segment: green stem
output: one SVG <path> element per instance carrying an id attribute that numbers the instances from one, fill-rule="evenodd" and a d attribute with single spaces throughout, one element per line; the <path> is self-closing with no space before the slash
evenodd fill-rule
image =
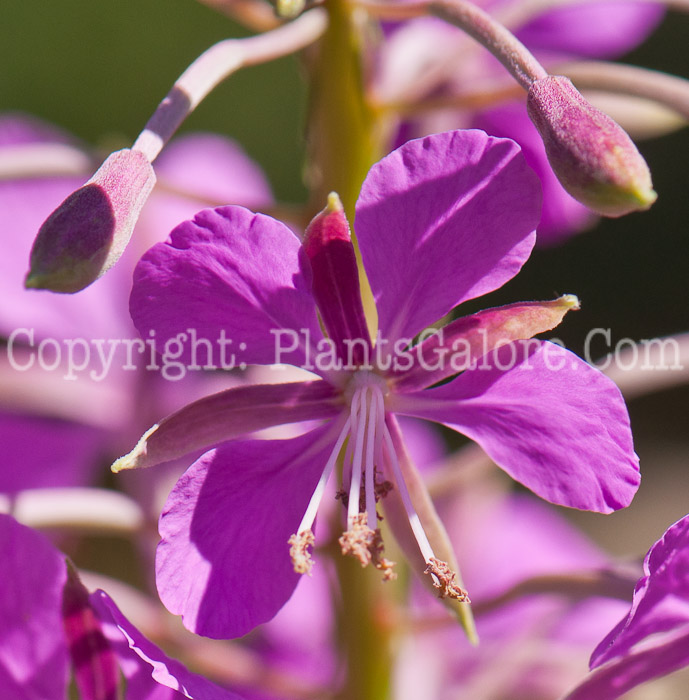
<path id="1" fill-rule="evenodd" d="M 394 626 L 394 604 L 391 598 L 395 585 L 382 582 L 378 572 L 371 567 L 364 569 L 352 558 L 342 556 L 338 553 L 334 556 L 341 589 L 342 604 L 338 618 L 339 641 L 347 663 L 347 671 L 345 683 L 336 700 L 385 700 L 391 697 L 392 644 L 391 639 Z"/>
<path id="2" fill-rule="evenodd" d="M 322 209 L 330 192 L 334 191 L 339 194 L 349 221 L 353 223 L 355 205 L 362 184 L 369 169 L 383 154 L 383 124 L 380 118 L 382 113 L 374 109 L 366 99 L 361 30 L 354 20 L 351 3 L 344 0 L 327 0 L 328 26 L 318 45 L 318 54 L 311 63 L 311 89 L 308 122 L 308 157 L 306 176 L 311 195 L 310 209 L 314 213 Z M 362 264 L 354 229 L 352 237 L 358 261 L 363 301 L 370 332 L 375 335 L 377 320 L 372 296 Z"/>

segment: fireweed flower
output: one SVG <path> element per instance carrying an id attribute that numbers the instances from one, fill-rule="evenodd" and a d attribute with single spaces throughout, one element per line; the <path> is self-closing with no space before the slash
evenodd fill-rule
<path id="1" fill-rule="evenodd" d="M 206 700 L 239 700 L 238 696 L 189 671 L 180 663 L 168 657 L 129 622 L 108 595 L 102 590 L 89 594 L 66 559 L 43 535 L 18 523 L 8 515 L 0 514 L 0 555 L 8 574 L 2 578 L 0 601 L 0 671 L 5 697 L 59 700 L 69 697 L 68 684 L 71 670 L 81 698 L 88 700 L 125 697 L 129 700 L 194 698 Z M 124 697 L 119 693 L 120 670 L 126 679 L 127 689 Z"/>
<path id="2" fill-rule="evenodd" d="M 363 312 L 355 257 L 344 213 L 335 195 L 307 229 L 303 244 L 284 224 L 236 206 L 206 210 L 176 228 L 167 242 L 153 247 L 136 269 L 130 307 L 138 331 L 172 338 L 192 322 L 207 351 L 223 337 L 246 364 L 289 363 L 316 371 L 322 378 L 310 382 L 242 387 L 199 400 L 150 429 L 132 452 L 113 465 L 114 471 L 152 464 L 216 444 L 186 471 L 171 493 L 160 520 L 161 541 L 156 558 L 157 586 L 164 604 L 194 632 L 213 637 L 239 636 L 272 617 L 289 597 L 301 574 L 310 571 L 315 518 L 326 484 L 339 461 L 347 524 L 339 543 L 343 551 L 393 577 L 393 564 L 384 557 L 376 503 L 381 500 L 391 527 L 423 577 L 449 600 L 465 600 L 444 530 L 406 450 L 395 413 L 441 422 L 477 441 L 498 465 L 540 496 L 557 504 L 606 512 L 628 505 L 640 481 L 626 410 L 617 388 L 604 376 L 559 346 L 526 338 L 554 327 L 577 301 L 571 296 L 492 309 L 459 319 L 415 344 L 411 340 L 462 302 L 498 288 L 518 272 L 533 247 L 539 207 L 539 183 L 512 141 L 493 138 L 478 130 L 434 135 L 405 144 L 371 168 L 356 206 L 355 224 L 362 260 L 376 301 L 378 330 L 373 343 Z M 268 425 L 318 419 L 325 422 L 292 440 L 260 441 L 241 437 Z M 459 377 L 436 388 L 427 388 L 458 373 Z M 452 349 L 453 362 L 442 362 Z"/>

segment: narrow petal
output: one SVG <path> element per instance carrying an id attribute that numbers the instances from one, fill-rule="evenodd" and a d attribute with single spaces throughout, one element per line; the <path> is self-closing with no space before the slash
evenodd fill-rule
<path id="1" fill-rule="evenodd" d="M 539 181 L 528 167 L 514 142 L 487 136 L 484 132 L 475 130 L 443 133 L 408 142 L 372 167 L 364 183 L 356 210 L 355 228 L 364 264 L 377 305 L 380 332 L 390 343 L 399 338 L 410 338 L 442 317 L 460 302 L 492 291 L 514 276 L 526 260 L 533 246 L 541 199 Z"/>
<path id="2" fill-rule="evenodd" d="M 651 547 L 644 561 L 644 576 L 637 583 L 630 613 L 602 641 L 592 654 L 591 667 L 595 668 L 613 659 L 630 653 L 634 646 L 651 636 L 683 628 L 689 632 L 689 592 L 687 585 L 689 570 L 689 516 L 685 516 L 669 528 L 660 540 Z M 685 648 L 689 660 L 689 643 Z"/>
<path id="3" fill-rule="evenodd" d="M 446 385 L 412 394 L 396 394 L 387 401 L 390 410 L 443 423 L 475 440 L 498 465 L 514 478 L 543 498 L 555 504 L 607 513 L 628 505 L 639 485 L 638 457 L 634 454 L 627 410 L 618 388 L 601 373 L 558 345 L 532 339 L 508 344 L 481 359 L 477 365 Z"/>
<path id="4" fill-rule="evenodd" d="M 322 322 L 329 339 L 334 343 L 339 359 L 348 367 L 369 364 L 371 344 L 361 297 L 358 268 L 347 219 L 341 202 L 337 193 L 330 193 L 326 207 L 312 220 L 305 232 L 304 250 L 310 261 L 313 275 L 313 295 L 318 306 Z"/>
<path id="5" fill-rule="evenodd" d="M 559 243 L 568 237 L 592 226 L 597 218 L 590 210 L 567 193 L 550 166 L 542 139 L 527 114 L 522 101 L 478 113 L 473 126 L 484 129 L 492 135 L 514 139 L 520 146 L 528 164 L 539 177 L 543 191 L 543 207 L 537 231 L 537 245 L 546 246 Z"/>
<path id="6" fill-rule="evenodd" d="M 241 207 L 229 206 L 200 212 L 193 220 L 182 223 L 173 231 L 168 241 L 155 246 L 145 254 L 135 270 L 130 309 L 135 324 L 143 336 L 154 331 L 159 347 L 166 347 L 182 362 L 193 362 L 193 351 L 204 363 L 227 367 L 231 359 L 237 364 L 269 364 L 280 362 L 306 366 L 306 347 L 321 338 L 314 303 L 310 293 L 310 270 L 302 268 L 299 240 L 284 224 L 264 215 L 255 214 Z M 278 346 L 285 351 L 277 357 Z M 288 337 L 279 336 L 283 330 Z"/>
<path id="7" fill-rule="evenodd" d="M 341 409 L 341 397 L 331 385 L 324 381 L 258 385 L 236 387 L 201 399 L 186 406 L 164 419 L 147 431 L 133 450 L 112 465 L 113 471 L 151 466 L 177 458 L 196 450 L 206 448 L 267 427 L 316 419 L 324 419 L 336 415 Z"/>
<path id="8" fill-rule="evenodd" d="M 457 577 L 456 581 L 460 588 L 464 586 L 459 568 L 449 536 L 418 471 L 413 463 L 407 450 L 397 421 L 394 416 L 388 416 L 387 420 L 395 446 L 404 480 L 404 484 L 435 556 L 448 564 Z M 411 528 L 400 493 L 401 486 L 397 484 L 382 501 L 385 514 L 389 525 L 398 543 L 402 548 L 411 567 L 425 586 L 434 594 L 438 592 L 430 576 L 425 573 L 427 562 L 425 562 Z M 447 596 L 441 600 L 460 623 L 472 644 L 477 644 L 478 638 L 471 608 L 469 602 L 460 602 Z M 395 478 L 388 460 L 385 460 L 386 476 L 394 483 Z"/>
<path id="9" fill-rule="evenodd" d="M 190 671 L 181 663 L 172 659 L 144 636 L 122 613 L 111 598 L 102 589 L 91 594 L 90 599 L 91 604 L 98 612 L 111 645 L 118 656 L 127 682 L 127 700 L 138 700 L 142 698 L 158 700 L 172 700 L 185 697 L 200 700 L 240 700 L 239 696 Z"/>
<path id="10" fill-rule="evenodd" d="M 406 391 L 427 387 L 470 367 L 482 356 L 498 347 L 514 340 L 527 339 L 556 327 L 568 311 L 579 308 L 578 299 L 573 295 L 565 295 L 555 300 L 543 302 L 523 302 L 485 310 L 469 316 L 457 319 L 419 343 L 410 353 L 413 359 L 413 366 L 399 377 L 395 385 L 398 391 Z"/>
<path id="11" fill-rule="evenodd" d="M 40 698 L 44 700 L 64 700 L 67 692 L 68 660 L 66 640 L 62 623 L 62 596 L 67 574 L 64 557 L 40 534 L 19 524 L 9 516 L 0 514 L 0 558 L 3 564 L 2 591 L 0 598 L 0 684 L 4 696 L 10 698 Z"/>
<path id="12" fill-rule="evenodd" d="M 172 230 L 181 222 L 191 218 L 204 207 L 236 204 L 259 210 L 274 203 L 269 184 L 260 169 L 233 140 L 217 135 L 208 133 L 196 133 L 182 136 L 173 140 L 162 152 L 155 162 L 158 184 L 143 211 L 138 224 L 138 234 L 146 236 L 147 248 L 155 243 L 164 241 Z"/>
<path id="13" fill-rule="evenodd" d="M 156 571 L 158 590 L 162 601 L 172 613 L 182 615 L 185 626 L 195 633 L 215 638 L 230 638 L 244 635 L 257 625 L 272 618 L 290 596 L 299 579 L 289 555 L 288 539 L 295 533 L 334 443 L 338 426 L 327 425 L 290 440 L 264 441 L 245 441 L 227 444 L 207 453 L 187 470 L 171 493 L 161 516 L 159 528 L 162 540 L 157 550 Z"/>

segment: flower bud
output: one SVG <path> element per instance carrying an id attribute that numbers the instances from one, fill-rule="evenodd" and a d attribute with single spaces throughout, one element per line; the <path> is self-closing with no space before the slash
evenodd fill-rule
<path id="1" fill-rule="evenodd" d="M 27 288 L 47 289 L 63 293 L 75 293 L 89 285 L 106 272 L 120 257 L 130 239 L 136 221 L 155 183 L 155 175 L 149 160 L 139 151 L 124 149 L 111 154 L 88 182 L 69 196 L 49 217 L 40 228 L 31 252 L 30 269 L 25 282 Z"/>
<path id="2" fill-rule="evenodd" d="M 618 217 L 631 212 L 648 209 L 658 196 L 653 189 L 648 166 L 625 131 L 613 120 L 586 101 L 567 77 L 549 76 L 535 81 L 529 89 L 527 108 L 530 117 L 542 137 L 551 167 L 566 190 L 574 197 L 592 210 L 604 216 Z"/>

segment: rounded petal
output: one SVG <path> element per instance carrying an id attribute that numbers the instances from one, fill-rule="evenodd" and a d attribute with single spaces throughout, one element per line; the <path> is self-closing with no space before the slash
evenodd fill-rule
<path id="1" fill-rule="evenodd" d="M 305 350 L 309 338 L 315 342 L 321 337 L 314 303 L 310 293 L 310 269 L 302 269 L 299 240 L 284 224 L 264 215 L 255 214 L 241 207 L 230 206 L 200 211 L 192 221 L 185 221 L 174 230 L 167 242 L 157 244 L 144 255 L 135 270 L 130 309 L 135 324 L 143 336 L 154 332 L 158 347 L 168 348 L 180 362 L 205 364 L 210 353 L 215 367 L 229 364 L 232 358 L 236 364 L 267 364 L 285 362 L 302 366 L 306 363 Z M 275 357 L 278 343 L 281 348 L 294 350 Z M 287 337 L 275 335 L 282 330 Z"/>
<path id="2" fill-rule="evenodd" d="M 482 130 L 445 132 L 408 142 L 373 166 L 364 182 L 356 209 L 355 228 L 365 268 L 376 300 L 381 335 L 391 342 L 399 338 L 411 338 L 442 317 L 458 304 L 498 288 L 517 273 L 529 255 L 534 243 L 541 199 L 539 183 L 514 142 L 487 136 Z"/>
<path id="3" fill-rule="evenodd" d="M 565 191 L 550 166 L 542 140 L 523 106 L 520 102 L 477 114 L 474 124 L 492 135 L 514 139 L 521 147 L 528 165 L 533 169 L 540 179 L 543 192 L 543 207 L 537 233 L 537 245 L 550 245 L 559 243 L 568 237 L 591 226 L 596 220 L 596 215 Z"/>
<path id="4" fill-rule="evenodd" d="M 466 371 L 451 382 L 438 388 L 394 397 L 389 403 L 390 410 L 440 422 L 474 439 L 498 465 L 514 478 L 541 497 L 555 504 L 606 513 L 627 506 L 638 488 L 640 479 L 637 457 L 634 452 L 628 414 L 620 392 L 612 381 L 568 351 L 554 344 L 533 339 L 510 343 L 483 357 L 473 369 Z"/>
<path id="5" fill-rule="evenodd" d="M 170 495 L 161 516 L 159 528 L 162 540 L 156 554 L 156 577 L 161 600 L 171 612 L 182 615 L 185 626 L 195 633 L 216 638 L 230 638 L 244 635 L 257 625 L 272 618 L 289 598 L 299 579 L 290 561 L 288 540 L 297 529 L 335 441 L 332 425 L 326 425 L 291 440 L 247 441 L 228 443 L 206 454 L 189 468 L 177 483 Z"/>
<path id="6" fill-rule="evenodd" d="M 40 534 L 18 523 L 9 516 L 0 513 L 0 555 L 4 570 L 0 600 L 0 681 L 3 695 L 9 698 L 39 698 L 47 700 L 62 700 L 67 696 L 68 655 L 62 617 L 62 599 L 67 573 L 64 557 Z"/>
<path id="7" fill-rule="evenodd" d="M 208 133 L 196 133 L 182 136 L 173 140 L 162 152 L 155 162 L 158 185 L 143 210 L 138 226 L 138 231 L 145 236 L 149 246 L 165 240 L 174 227 L 181 222 L 191 218 L 205 206 L 235 204 L 253 208 L 262 208 L 272 204 L 273 199 L 269 184 L 259 167 L 250 159 L 237 143 L 225 137 Z"/>
<path id="8" fill-rule="evenodd" d="M 517 33 L 519 39 L 532 49 L 545 49 L 571 53 L 579 56 L 607 58 L 617 57 L 633 49 L 654 31 L 664 16 L 664 9 L 660 3 L 612 2 L 584 3 L 553 9 L 530 22 Z"/>

